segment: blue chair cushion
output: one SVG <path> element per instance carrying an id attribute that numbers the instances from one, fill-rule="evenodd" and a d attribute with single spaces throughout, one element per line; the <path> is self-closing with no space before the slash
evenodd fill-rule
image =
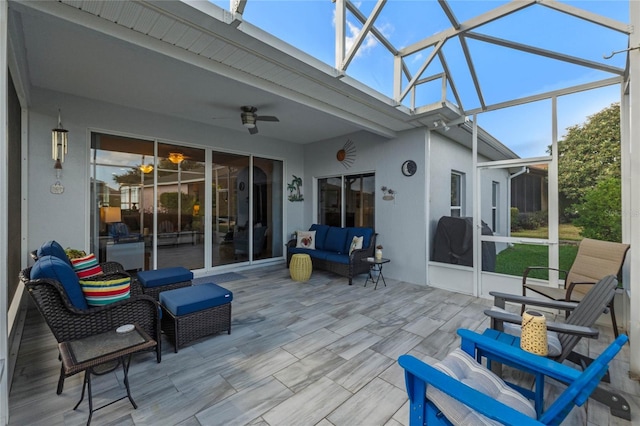
<path id="1" fill-rule="evenodd" d="M 161 292 L 159 296 L 160 303 L 176 317 L 211 308 L 229 303 L 233 300 L 233 293 L 226 289 L 213 283 L 206 283 L 197 285 Z"/>
<path id="2" fill-rule="evenodd" d="M 45 243 L 38 249 L 37 254 L 38 258 L 49 255 L 54 256 L 64 261 L 70 265 L 68 266 L 72 266 L 70 261 L 63 247 L 59 243 L 54 240 L 52 240 Z"/>
<path id="3" fill-rule="evenodd" d="M 312 224 L 309 230 L 312 231 L 316 231 L 315 246 L 316 250 L 324 250 L 325 248 L 324 244 L 326 239 L 327 233 L 330 227 L 329 225 Z"/>
<path id="4" fill-rule="evenodd" d="M 354 237 L 363 237 L 363 241 L 362 248 L 368 248 L 370 244 L 373 233 L 373 229 L 364 227 L 351 227 L 347 229 L 347 235 L 345 243 L 346 244 L 342 252 L 345 253 L 349 253 L 351 244 Z"/>
<path id="5" fill-rule="evenodd" d="M 332 252 L 341 254 L 345 252 L 345 244 L 347 237 L 348 232 L 348 228 L 333 227 L 333 226 L 329 228 L 324 244 L 324 250 L 330 251 Z M 347 246 L 346 254 L 349 251 Z"/>
<path id="6" fill-rule="evenodd" d="M 145 271 L 141 271 L 137 273 L 137 279 L 145 288 L 157 287 L 181 282 L 190 281 L 193 279 L 193 273 L 189 270 L 183 267 L 171 267 L 167 268 Z"/>
<path id="7" fill-rule="evenodd" d="M 31 279 L 54 279 L 61 283 L 72 305 L 79 309 L 86 310 L 88 306 L 80 285 L 78 277 L 72 267 L 66 262 L 55 256 L 50 255 L 46 255 L 38 258 L 38 260 L 31 269 Z"/>

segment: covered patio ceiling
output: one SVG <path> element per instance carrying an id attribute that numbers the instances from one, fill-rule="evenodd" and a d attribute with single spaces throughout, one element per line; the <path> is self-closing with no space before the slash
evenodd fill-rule
<path id="1" fill-rule="evenodd" d="M 594 87 L 621 83 L 629 68 L 625 50 L 611 61 L 592 57 L 603 46 L 594 46 L 586 56 L 498 37 L 495 23 L 543 6 L 575 21 L 622 35 L 626 41 L 631 25 L 562 2 L 523 0 L 508 2 L 486 2 L 493 7 L 477 16 L 462 21 L 455 15 L 460 5 L 446 1 L 401 3 L 415 7 L 436 6 L 449 28 L 441 22 L 426 31 L 444 28 L 405 47 L 394 46 L 379 22 L 389 6 L 385 0 L 357 5 L 347 0 L 336 1 L 336 22 L 335 37 L 337 66 L 332 67 L 244 20 L 241 11 L 248 15 L 254 5 L 249 1 L 232 2 L 237 9 L 231 12 L 206 1 L 178 2 L 54 1 L 9 2 L 12 51 L 29 80 L 24 86 L 56 91 L 241 131 L 240 106 L 257 106 L 259 115 L 275 115 L 280 123 L 260 123 L 260 136 L 306 144 L 363 130 L 392 139 L 397 132 L 417 127 L 434 127 L 434 123 L 458 123 L 467 131 L 460 134 L 457 125 L 449 136 L 459 139 L 468 138 L 469 128 L 460 117 Z M 477 40 L 500 49 L 508 55 L 518 51 L 542 59 L 540 70 L 533 70 L 536 75 L 548 78 L 542 67 L 550 60 L 581 70 L 572 81 L 578 84 L 557 89 L 557 81 L 540 81 L 543 89 L 514 98 L 502 98 L 491 85 L 483 83 L 487 57 L 473 54 Z M 372 89 L 357 79 L 358 49 L 363 49 L 367 38 L 374 37 L 391 58 L 392 68 L 379 70 L 380 75 L 392 73 L 393 82 L 387 95 Z M 512 72 L 502 56 L 490 56 L 489 63 Z M 354 19 L 361 25 L 354 39 L 343 30 Z M 567 33 L 575 43 L 594 43 L 581 35 Z M 452 67 L 457 53 L 463 56 L 464 67 Z M 433 10 L 427 23 L 438 22 Z M 628 46 L 616 44 L 610 50 L 623 50 Z M 585 52 L 580 47 L 573 47 L 574 52 Z M 516 81 L 528 77 L 513 75 Z M 22 94 L 29 104 L 29 92 Z"/>

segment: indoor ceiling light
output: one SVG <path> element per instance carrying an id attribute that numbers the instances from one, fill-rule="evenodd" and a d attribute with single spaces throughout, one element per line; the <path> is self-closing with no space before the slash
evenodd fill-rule
<path id="1" fill-rule="evenodd" d="M 168 157 L 169 161 L 170 161 L 175 164 L 180 164 L 185 158 L 184 154 L 180 153 L 171 152 Z"/>
<path id="2" fill-rule="evenodd" d="M 139 167 L 142 172 L 146 174 L 151 172 L 152 170 L 153 172 L 153 165 L 151 164 L 146 164 L 148 165 L 142 164 Z"/>

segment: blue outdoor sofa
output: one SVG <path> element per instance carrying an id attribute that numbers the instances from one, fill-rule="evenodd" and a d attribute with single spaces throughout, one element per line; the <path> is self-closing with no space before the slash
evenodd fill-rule
<path id="1" fill-rule="evenodd" d="M 351 286 L 354 276 L 369 272 L 370 264 L 362 260 L 374 256 L 377 235 L 372 228 L 358 227 L 348 227 L 344 228 L 325 225 L 313 224 L 309 230 L 315 232 L 315 249 L 301 248 L 296 247 L 298 241 L 294 238 L 287 243 L 287 269 L 294 253 L 305 253 L 310 255 L 314 270 L 326 270 L 347 277 Z M 352 241 L 354 236 L 363 237 L 362 249 L 356 249 L 349 253 Z"/>

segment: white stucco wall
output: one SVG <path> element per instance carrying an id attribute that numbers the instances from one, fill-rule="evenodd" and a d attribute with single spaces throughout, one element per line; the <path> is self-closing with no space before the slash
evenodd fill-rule
<path id="1" fill-rule="evenodd" d="M 175 143 L 256 155 L 284 161 L 284 192 L 292 174 L 302 175 L 304 168 L 303 146 L 250 134 L 245 131 L 234 131 L 204 124 L 182 120 L 54 92 L 34 89 L 32 93 L 32 105 L 30 109 L 28 128 L 29 138 L 28 167 L 28 246 L 35 249 L 46 240 L 56 239 L 64 246 L 89 248 L 89 170 L 90 136 L 91 131 L 120 134 Z M 54 163 L 51 157 L 51 130 L 57 123 L 57 108 L 62 110 L 62 124 L 69 132 L 69 151 L 64 162 L 61 182 L 65 188 L 63 194 L 55 195 L 50 192 L 50 186 L 55 182 Z M 284 230 L 303 225 L 303 204 L 284 201 L 285 217 Z M 289 239 L 285 232 L 284 241 Z"/>
<path id="2" fill-rule="evenodd" d="M 375 229 L 378 234 L 378 243 L 384 245 L 384 257 L 391 258 L 391 263 L 384 267 L 385 276 L 418 284 L 426 284 L 426 247 L 425 243 L 426 227 L 425 177 L 425 162 L 426 130 L 419 129 L 402 133 L 395 139 L 389 140 L 363 132 L 350 135 L 344 138 L 323 141 L 305 146 L 305 194 L 312 195 L 313 203 L 306 203 L 303 230 L 317 221 L 317 205 L 316 180 L 323 177 L 375 172 L 376 190 L 375 203 Z M 347 169 L 336 158 L 336 152 L 343 147 L 348 138 L 355 144 L 356 154 L 354 163 Z M 401 164 L 410 158 L 418 164 L 415 176 L 407 177 L 401 173 Z M 394 201 L 382 201 L 381 185 L 397 191 Z M 353 283 L 364 282 L 364 275 Z"/>

